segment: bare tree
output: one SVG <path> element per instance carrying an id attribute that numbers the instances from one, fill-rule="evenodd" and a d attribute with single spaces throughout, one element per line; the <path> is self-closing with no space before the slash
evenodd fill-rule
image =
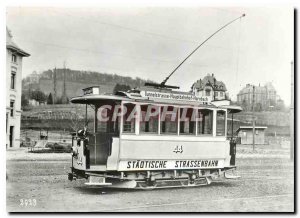
<path id="1" fill-rule="evenodd" d="M 85 120 L 84 118 L 80 116 L 79 112 L 78 107 L 79 106 L 75 105 L 75 112 L 71 113 L 71 118 L 70 116 L 71 122 L 71 124 L 69 125 L 72 129 L 73 130 L 75 131 L 77 137 L 77 135 L 79 130 L 85 127 L 86 123 L 85 125 Z"/>

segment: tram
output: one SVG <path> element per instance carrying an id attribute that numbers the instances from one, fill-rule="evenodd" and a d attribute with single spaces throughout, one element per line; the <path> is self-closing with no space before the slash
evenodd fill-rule
<path id="1" fill-rule="evenodd" d="M 229 100 L 216 101 L 207 97 L 201 97 L 192 92 L 186 92 L 178 91 L 179 87 L 166 85 L 167 81 L 182 64 L 205 43 L 216 34 L 229 25 L 245 16 L 244 14 L 219 28 L 187 56 L 166 78 L 161 84 L 146 83 L 145 86 L 114 94 L 108 94 L 100 93 L 100 87 L 91 87 L 84 89 L 84 95 L 70 99 L 73 104 L 86 104 L 86 118 L 87 116 L 87 105 L 91 106 L 93 113 L 92 129 L 85 125 L 84 129 L 73 135 L 72 142 L 72 162 L 71 171 L 68 176 L 69 180 L 76 178 L 85 178 L 89 181 L 84 184 L 94 186 L 105 186 L 119 188 L 154 188 L 209 185 L 213 180 L 222 176 L 226 178 L 237 178 L 237 176 L 227 173 L 236 169 L 235 162 L 236 144 L 233 138 L 227 139 L 227 120 L 230 114 L 233 122 L 233 114 L 241 111 L 240 106 L 231 106 Z"/>
<path id="2" fill-rule="evenodd" d="M 219 177 L 236 178 L 227 172 L 235 169 L 235 154 L 236 144 L 233 138 L 227 137 L 227 120 L 230 115 L 233 120 L 233 114 L 241 111 L 241 107 L 229 105 L 229 101 L 211 101 L 206 97 L 198 97 L 190 92 L 175 91 L 170 88 L 162 88 L 150 86 L 146 86 L 123 92 L 118 92 L 114 95 L 110 94 L 99 94 L 99 87 L 92 87 L 85 89 L 82 96 L 71 99 L 71 103 L 89 105 L 93 110 L 93 118 L 92 129 L 84 129 L 73 135 L 72 144 L 72 164 L 68 179 L 83 178 L 89 180 L 84 184 L 95 186 L 106 186 L 118 188 L 151 188 L 206 185 Z"/>

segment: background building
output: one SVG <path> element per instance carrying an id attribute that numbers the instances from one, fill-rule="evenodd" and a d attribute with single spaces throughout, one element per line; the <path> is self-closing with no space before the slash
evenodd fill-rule
<path id="1" fill-rule="evenodd" d="M 248 111 L 252 111 L 253 99 L 254 96 L 254 110 L 257 111 L 267 111 L 272 110 L 281 109 L 284 107 L 284 103 L 281 99 L 277 94 L 275 89 L 271 82 L 267 82 L 264 86 L 256 86 L 249 84 L 246 85 L 237 95 L 237 104 L 238 104 L 243 107 L 244 110 Z"/>
<path id="2" fill-rule="evenodd" d="M 240 139 L 240 144 L 244 144 L 246 145 L 253 144 L 253 127 L 251 126 L 240 126 L 238 130 L 237 129 L 238 136 Z M 255 133 L 255 144 L 265 144 L 265 130 L 268 128 L 264 126 L 257 126 L 256 125 L 254 135 Z"/>
<path id="3" fill-rule="evenodd" d="M 6 89 L 6 147 L 20 147 L 20 132 L 21 110 L 22 74 L 22 58 L 30 56 L 28 53 L 21 49 L 13 42 L 11 32 L 6 28 Z"/>
<path id="4" fill-rule="evenodd" d="M 226 92 L 227 90 L 225 84 L 221 81 L 216 80 L 213 73 L 212 75 L 208 74 L 202 79 L 198 80 L 193 84 L 191 88 L 193 93 L 197 96 L 202 97 L 208 97 L 210 101 L 211 100 L 213 101 L 224 100 L 228 100 L 228 96 Z"/>

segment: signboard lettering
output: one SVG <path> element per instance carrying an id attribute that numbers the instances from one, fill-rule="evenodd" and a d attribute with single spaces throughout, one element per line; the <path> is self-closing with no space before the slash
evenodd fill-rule
<path id="1" fill-rule="evenodd" d="M 206 97 L 198 97 L 192 94 L 188 94 L 172 93 L 166 93 L 150 91 L 142 91 L 141 93 L 142 97 L 157 98 L 161 99 L 174 100 L 191 101 L 196 101 L 205 103 L 209 101 L 210 100 Z"/>
<path id="2" fill-rule="evenodd" d="M 188 169 L 195 168 L 193 169 L 210 168 L 222 168 L 224 164 L 224 160 L 131 160 L 127 161 L 121 161 L 119 165 L 121 171 L 122 170 L 141 170 L 158 169 L 156 170 L 163 169 Z"/>

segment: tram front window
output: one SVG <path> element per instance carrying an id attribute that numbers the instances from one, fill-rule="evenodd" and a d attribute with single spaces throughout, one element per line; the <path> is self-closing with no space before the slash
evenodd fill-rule
<path id="1" fill-rule="evenodd" d="M 217 119 L 216 134 L 218 136 L 224 136 L 225 134 L 225 126 L 226 116 L 226 112 L 224 111 L 217 111 Z"/>
<path id="2" fill-rule="evenodd" d="M 140 132 L 143 133 L 150 133 L 148 134 L 158 133 L 158 130 L 159 108 L 158 106 L 150 105 L 141 105 L 141 113 L 140 128 Z"/>
<path id="3" fill-rule="evenodd" d="M 203 109 L 198 111 L 198 135 L 212 134 L 213 124 L 213 110 Z"/>
<path id="4" fill-rule="evenodd" d="M 178 122 L 178 108 L 170 106 L 166 106 L 161 108 L 161 134 L 177 134 Z"/>
<path id="5" fill-rule="evenodd" d="M 195 119 L 196 114 L 196 110 L 191 108 L 181 108 L 180 111 L 180 134 L 183 135 L 195 135 L 196 131 L 196 123 L 194 117 Z"/>

